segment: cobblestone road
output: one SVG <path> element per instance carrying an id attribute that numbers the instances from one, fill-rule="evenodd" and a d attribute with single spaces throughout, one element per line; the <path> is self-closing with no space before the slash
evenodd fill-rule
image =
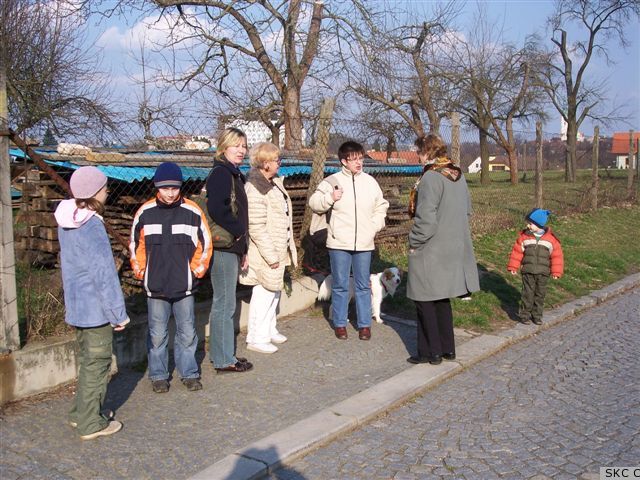
<path id="1" fill-rule="evenodd" d="M 640 466 L 640 289 L 635 289 L 552 329 L 547 330 L 480 363 L 385 416 L 276 472 L 270 477 L 284 480 L 303 479 L 384 479 L 411 480 L 436 478 L 483 479 L 503 478 L 510 479 L 598 479 L 600 466 Z"/>
<path id="2" fill-rule="evenodd" d="M 202 364 L 204 390 L 188 393 L 178 380 L 174 380 L 169 394 L 153 394 L 149 382 L 142 371 L 124 370 L 113 379 L 109 386 L 107 407 L 117 411 L 116 418 L 124 423 L 123 431 L 113 436 L 82 443 L 66 421 L 71 395 L 60 395 L 35 402 L 24 402 L 6 409 L 0 419 L 0 476 L 1 480 L 28 479 L 129 479 L 133 478 L 174 479 L 186 478 L 250 443 L 307 417 L 324 408 L 351 396 L 410 367 L 404 359 L 415 350 L 415 327 L 396 323 L 373 326 L 373 336 L 370 342 L 358 341 L 356 330 L 349 328 L 350 340 L 338 342 L 324 317 L 317 310 L 289 317 L 279 322 L 279 328 L 289 339 L 275 355 L 266 355 L 244 351 L 244 336 L 239 337 L 239 354 L 247 357 L 256 364 L 252 373 L 216 375 L 207 359 Z"/>

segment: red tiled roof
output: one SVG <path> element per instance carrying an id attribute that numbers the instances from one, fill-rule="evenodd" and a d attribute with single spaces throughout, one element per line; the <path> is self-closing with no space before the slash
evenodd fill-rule
<path id="1" fill-rule="evenodd" d="M 390 160 L 391 161 L 387 161 L 387 152 L 379 152 L 371 150 L 366 152 L 369 157 L 374 160 L 378 162 L 385 163 L 403 163 L 416 164 L 420 162 L 416 151 L 396 151 L 391 153 Z"/>
<path id="2" fill-rule="evenodd" d="M 629 132 L 618 132 L 613 134 L 613 140 L 611 149 L 611 153 L 618 154 L 629 154 Z M 634 154 L 637 150 L 637 143 L 640 138 L 640 132 L 634 132 L 633 136 Z"/>

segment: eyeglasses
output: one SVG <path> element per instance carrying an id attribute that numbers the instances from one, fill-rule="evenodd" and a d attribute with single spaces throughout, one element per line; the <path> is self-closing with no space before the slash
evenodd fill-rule
<path id="1" fill-rule="evenodd" d="M 350 162 L 364 162 L 364 157 L 362 156 L 358 156 L 354 157 L 346 158 L 345 161 Z"/>

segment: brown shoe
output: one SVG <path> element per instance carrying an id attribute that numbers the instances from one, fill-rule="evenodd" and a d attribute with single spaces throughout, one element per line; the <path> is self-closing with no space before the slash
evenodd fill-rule
<path id="1" fill-rule="evenodd" d="M 370 340 L 371 336 L 371 332 L 370 327 L 364 327 L 359 329 L 359 339 L 362 340 Z"/>
<path id="2" fill-rule="evenodd" d="M 347 330 L 346 327 L 337 327 L 333 330 L 335 331 L 335 335 L 338 339 L 345 340 L 348 338 Z"/>

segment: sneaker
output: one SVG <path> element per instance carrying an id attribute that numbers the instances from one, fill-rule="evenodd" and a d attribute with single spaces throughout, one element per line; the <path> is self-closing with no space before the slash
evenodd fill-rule
<path id="1" fill-rule="evenodd" d="M 123 425 L 120 421 L 113 421 L 109 422 L 107 426 L 103 429 L 99 431 L 86 435 L 82 435 L 79 437 L 83 440 L 91 440 L 101 436 L 106 436 L 114 434 L 121 430 Z"/>
<path id="2" fill-rule="evenodd" d="M 115 417 L 115 413 L 111 410 L 107 410 L 101 411 L 100 415 L 108 421 L 112 421 Z M 72 420 L 69 420 L 68 424 L 73 428 L 77 428 L 78 424 L 78 423 Z"/>
<path id="3" fill-rule="evenodd" d="M 189 391 L 197 391 L 202 389 L 203 387 L 199 379 L 197 378 L 185 378 L 187 379 L 182 379 L 182 382 Z"/>
<path id="4" fill-rule="evenodd" d="M 272 335 L 271 340 L 272 343 L 279 344 L 285 343 L 287 341 L 287 337 L 281 334 L 281 333 L 277 333 L 274 335 Z"/>
<path id="5" fill-rule="evenodd" d="M 152 381 L 152 387 L 154 392 L 157 393 L 165 393 L 169 391 L 169 384 L 168 380 L 155 380 L 157 381 Z"/>
<path id="6" fill-rule="evenodd" d="M 279 348 L 271 343 L 248 343 L 246 349 L 258 352 L 268 354 L 275 353 Z"/>

